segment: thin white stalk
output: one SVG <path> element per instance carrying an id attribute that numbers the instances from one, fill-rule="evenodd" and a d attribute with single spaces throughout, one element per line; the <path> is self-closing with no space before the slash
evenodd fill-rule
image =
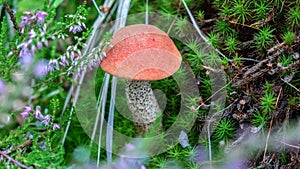
<path id="1" fill-rule="evenodd" d="M 111 96 L 109 112 L 107 128 L 106 139 L 107 160 L 107 162 L 109 165 L 112 161 L 112 153 L 113 133 L 113 126 L 114 116 L 115 98 L 116 92 L 117 78 L 113 76 L 112 83 Z M 117 20 L 117 26 L 115 27 L 115 31 L 116 31 L 125 26 L 130 6 L 130 0 L 126 0 L 124 1 L 119 1 L 119 9 L 117 14 L 117 18 L 119 18 L 119 20 Z"/>
<path id="2" fill-rule="evenodd" d="M 105 82 L 103 89 L 101 97 L 101 102 L 99 108 L 98 106 L 98 110 L 97 114 L 98 113 L 100 112 L 100 107 L 101 109 L 101 113 L 100 124 L 99 134 L 98 141 L 98 147 L 97 164 L 97 168 L 99 168 L 100 164 L 101 148 L 102 133 L 103 129 L 103 125 L 105 112 L 105 108 L 107 99 L 108 88 L 109 84 L 109 79 L 110 75 L 108 74 L 106 74 L 104 75 L 108 77 L 106 78 L 104 84 Z"/>
<path id="3" fill-rule="evenodd" d="M 96 105 L 97 105 L 97 114 L 93 130 L 91 138 L 90 147 L 92 146 L 93 141 L 94 141 L 97 129 L 100 117 L 100 111 L 101 113 L 100 108 L 102 103 L 103 97 L 102 97 L 104 89 L 108 89 L 108 83 L 110 76 L 107 74 L 105 74 L 103 82 L 100 89 Z"/>
<path id="4" fill-rule="evenodd" d="M 94 1 L 96 0 L 92 0 L 95 7 L 99 15 L 100 16 L 104 15 L 103 14 L 100 10 L 96 2 Z"/>
<path id="5" fill-rule="evenodd" d="M 106 137 L 106 141 L 107 159 L 107 163 L 110 164 L 111 164 L 112 160 L 112 148 L 113 136 L 114 114 L 116 90 L 117 81 L 117 77 L 113 77 L 112 80 L 111 96 L 110 103 L 109 114 L 108 119 L 107 130 Z"/>
<path id="6" fill-rule="evenodd" d="M 81 74 L 80 78 L 79 83 L 76 87 L 76 92 L 74 96 L 74 99 L 71 110 L 69 115 L 69 119 L 65 130 L 64 136 L 62 140 L 62 145 L 64 145 L 67 134 L 68 133 L 71 122 L 72 114 L 73 116 L 74 107 L 76 106 L 80 91 L 80 87 L 82 83 L 85 76 L 86 70 L 84 70 L 79 74 Z M 93 29 L 91 36 L 88 39 L 87 48 L 85 48 L 83 52 L 83 56 L 84 56 L 91 50 L 94 45 L 95 47 L 95 42 L 96 38 L 95 38 L 97 34 L 96 33 L 99 28 L 99 26 L 104 20 L 106 16 L 106 14 L 105 14 L 101 16 L 98 16 L 97 20 L 94 22 Z M 68 104 L 69 104 L 71 97 L 67 97 L 64 105 L 64 109 L 63 109 L 62 113 L 63 115 L 65 111 Z M 68 96 L 72 94 L 74 89 L 74 84 L 72 84 L 68 94 Z M 77 81 L 79 76 L 75 74 L 74 81 Z M 105 3 L 113 4 L 114 3 L 108 2 Z M 106 0 L 109 1 L 114 1 L 112 0 Z"/>
<path id="7" fill-rule="evenodd" d="M 207 43 L 209 43 L 209 42 L 206 36 L 205 35 L 200 29 L 196 21 L 187 5 L 185 1 L 186 0 L 182 0 L 183 3 L 185 7 L 186 11 L 187 11 L 190 18 L 194 27 L 202 39 Z M 223 57 L 229 60 L 226 56 L 217 49 L 212 47 L 213 46 L 211 46 L 213 49 Z"/>
<path id="8" fill-rule="evenodd" d="M 149 20 L 149 14 L 148 11 L 149 13 L 148 8 L 148 4 L 149 4 L 148 0 L 146 0 L 146 7 L 145 20 L 145 24 L 149 25 L 148 24 Z"/>

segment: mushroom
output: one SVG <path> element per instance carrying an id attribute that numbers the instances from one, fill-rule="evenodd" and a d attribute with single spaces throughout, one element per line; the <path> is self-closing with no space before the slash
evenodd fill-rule
<path id="1" fill-rule="evenodd" d="M 125 91 L 128 107 L 132 114 L 132 119 L 134 123 L 137 134 L 143 134 L 150 130 L 158 116 L 158 112 L 162 112 L 152 90 L 150 81 L 163 79 L 170 76 L 178 70 L 181 64 L 182 59 L 180 53 L 171 39 L 165 32 L 152 25 L 137 24 L 124 27 L 117 32 L 116 32 L 111 41 L 112 46 L 105 49 L 106 53 L 106 57 L 102 61 L 100 65 L 103 70 L 108 73 L 117 77 L 126 79 Z"/>

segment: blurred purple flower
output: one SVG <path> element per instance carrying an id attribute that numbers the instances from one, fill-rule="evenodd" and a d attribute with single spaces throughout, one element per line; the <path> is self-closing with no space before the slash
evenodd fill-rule
<path id="1" fill-rule="evenodd" d="M 245 163 L 246 162 L 241 161 L 243 160 L 238 159 L 234 159 L 234 160 L 228 162 L 221 168 L 224 169 L 246 169 L 247 167 Z"/>
<path id="2" fill-rule="evenodd" d="M 43 122 L 46 126 L 48 126 L 50 122 L 50 118 L 51 119 L 49 115 L 46 115 L 43 119 L 42 123 Z"/>
<path id="3" fill-rule="evenodd" d="M 126 144 L 125 147 L 127 152 L 132 151 L 136 148 L 135 147 L 133 144 Z"/>
<path id="4" fill-rule="evenodd" d="M 45 76 L 47 73 L 47 62 L 44 60 L 39 60 L 36 65 L 34 71 L 34 73 L 37 78 L 41 78 Z"/>
<path id="5" fill-rule="evenodd" d="M 60 126 L 56 123 L 54 123 L 53 128 L 53 130 L 59 130 L 60 128 Z"/>
<path id="6" fill-rule="evenodd" d="M 71 33 L 75 34 L 78 32 L 81 32 L 82 30 L 81 26 L 77 25 L 73 26 L 71 26 L 69 30 L 69 32 L 73 32 Z"/>
<path id="7" fill-rule="evenodd" d="M 20 58 L 20 62 L 25 69 L 28 69 L 30 66 L 33 60 L 33 55 L 30 51 L 26 51 L 26 54 L 25 51 L 23 54 L 22 52 L 22 57 Z"/>
<path id="8" fill-rule="evenodd" d="M 208 160 L 208 154 L 207 149 L 203 146 L 196 146 L 195 149 L 195 153 L 191 155 L 192 160 L 199 164 L 203 162 Z"/>
<path id="9" fill-rule="evenodd" d="M 35 113 L 35 117 L 40 120 L 43 120 L 44 118 L 44 117 L 41 113 L 41 108 L 42 107 L 38 106 L 37 105 Z"/>
<path id="10" fill-rule="evenodd" d="M 37 10 L 36 15 L 37 19 L 37 23 L 40 24 L 42 24 L 44 22 L 45 18 L 48 14 L 45 12 Z"/>
<path id="11" fill-rule="evenodd" d="M 0 80 L 0 95 L 5 95 L 6 93 L 6 86 L 3 80 Z"/>
<path id="12" fill-rule="evenodd" d="M 118 161 L 117 160 L 113 166 L 113 168 L 128 169 L 146 169 L 146 168 L 139 159 L 135 158 L 123 157 L 121 157 Z"/>

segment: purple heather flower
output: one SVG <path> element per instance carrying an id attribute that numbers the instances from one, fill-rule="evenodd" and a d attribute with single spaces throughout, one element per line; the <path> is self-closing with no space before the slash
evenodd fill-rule
<path id="1" fill-rule="evenodd" d="M 35 45 L 32 45 L 30 51 L 32 53 L 33 53 L 37 50 L 36 49 Z"/>
<path id="2" fill-rule="evenodd" d="M 42 43 L 43 42 L 45 46 L 48 46 L 48 40 L 44 39 L 42 39 Z"/>
<path id="3" fill-rule="evenodd" d="M 42 50 L 43 46 L 41 42 L 37 42 L 37 48 L 40 50 Z"/>
<path id="4" fill-rule="evenodd" d="M 38 106 L 37 105 L 35 113 L 35 117 L 40 120 L 43 120 L 44 118 L 44 117 L 41 113 L 41 108 L 42 107 Z"/>
<path id="5" fill-rule="evenodd" d="M 31 107 L 29 106 L 25 106 L 25 108 L 24 112 L 29 112 L 33 111 Z"/>
<path id="6" fill-rule="evenodd" d="M 24 112 L 26 111 L 20 113 L 20 114 L 24 120 L 25 119 L 28 118 L 29 114 L 29 112 Z"/>
<path id="7" fill-rule="evenodd" d="M 53 65 L 54 63 L 55 65 L 56 70 L 59 70 L 59 66 L 58 61 L 59 60 L 55 59 L 51 61 L 53 61 Z"/>
<path id="8" fill-rule="evenodd" d="M 62 57 L 61 58 L 61 64 L 62 66 L 66 66 L 69 65 L 68 61 L 67 61 L 65 56 L 64 56 Z"/>
<path id="9" fill-rule="evenodd" d="M 7 56 L 7 57 L 11 57 L 13 55 L 13 51 L 10 51 Z"/>
<path id="10" fill-rule="evenodd" d="M 42 122 L 47 126 L 48 126 L 50 122 L 50 118 L 51 119 L 49 115 L 46 115 L 43 120 Z"/>
<path id="11" fill-rule="evenodd" d="M 77 32 L 81 32 L 82 30 L 81 26 L 77 25 L 73 26 L 71 26 L 69 30 L 69 32 L 73 32 L 73 34 L 76 34 Z"/>
<path id="12" fill-rule="evenodd" d="M 21 28 L 27 25 L 28 25 L 29 21 L 29 18 L 26 16 L 21 16 L 22 20 L 20 24 L 20 26 Z"/>
<path id="13" fill-rule="evenodd" d="M 37 78 L 41 78 L 47 74 L 47 64 L 45 60 L 39 60 L 36 65 L 34 71 L 34 73 Z"/>
<path id="14" fill-rule="evenodd" d="M 54 66 L 55 64 L 55 69 L 58 70 L 59 70 L 59 66 L 58 61 L 57 59 L 52 59 L 54 60 L 50 60 L 47 67 L 47 71 L 50 72 L 54 70 Z"/>
<path id="15" fill-rule="evenodd" d="M 27 15 L 31 15 L 33 14 L 29 11 L 24 11 L 23 14 Z"/>
<path id="16" fill-rule="evenodd" d="M 70 58 L 72 62 L 73 61 L 74 61 L 75 56 L 74 52 L 71 52 Z"/>
<path id="17" fill-rule="evenodd" d="M 53 130 L 59 130 L 60 128 L 60 126 L 56 123 L 54 123 L 53 126 Z"/>
<path id="18" fill-rule="evenodd" d="M 45 12 L 37 10 L 36 15 L 37 19 L 37 23 L 40 24 L 42 24 L 44 22 L 45 18 L 48 14 Z"/>
<path id="19" fill-rule="evenodd" d="M 28 106 L 26 106 L 24 111 L 19 114 L 22 116 L 23 120 L 24 119 L 28 118 L 29 115 L 32 110 L 32 108 Z"/>
<path id="20" fill-rule="evenodd" d="M 30 38 L 34 38 L 36 35 L 36 34 L 34 30 L 35 29 L 31 29 L 28 33 L 28 34 Z"/>

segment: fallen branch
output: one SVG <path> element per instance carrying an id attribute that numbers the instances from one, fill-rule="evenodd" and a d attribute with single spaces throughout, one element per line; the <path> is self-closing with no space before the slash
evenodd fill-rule
<path id="1" fill-rule="evenodd" d="M 33 169 L 33 167 L 29 167 L 14 159 L 8 155 L 1 151 L 0 152 L 0 156 L 2 156 L 7 159 L 9 159 L 7 160 L 18 166 L 25 169 Z"/>
<path id="2" fill-rule="evenodd" d="M 18 25 L 15 17 L 13 13 L 13 10 L 10 8 L 8 3 L 6 1 L 4 4 L 4 7 L 8 13 L 10 17 L 10 19 L 12 22 L 14 26 L 14 29 L 19 33 L 17 34 L 21 35 L 20 29 Z"/>

